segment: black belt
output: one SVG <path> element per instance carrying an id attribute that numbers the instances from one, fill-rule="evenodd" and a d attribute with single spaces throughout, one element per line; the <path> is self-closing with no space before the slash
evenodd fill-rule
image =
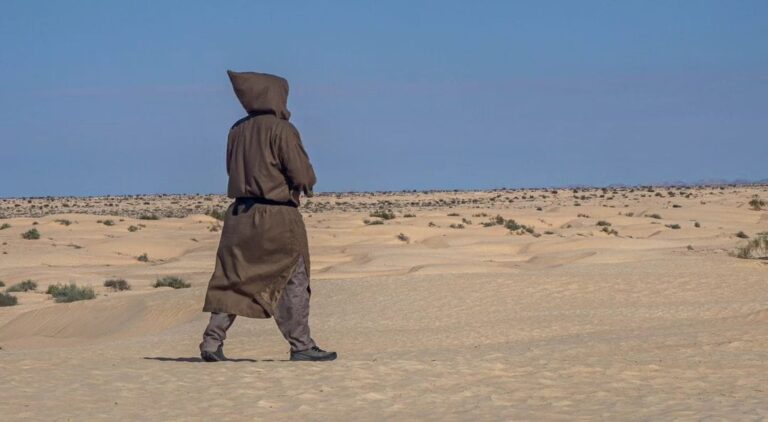
<path id="1" fill-rule="evenodd" d="M 233 215 L 238 215 L 241 206 L 245 207 L 244 212 L 248 212 L 253 205 L 257 204 L 277 206 L 287 206 L 297 208 L 296 204 L 290 201 L 283 202 L 257 197 L 239 197 L 235 199 L 235 206 L 233 210 Z"/>

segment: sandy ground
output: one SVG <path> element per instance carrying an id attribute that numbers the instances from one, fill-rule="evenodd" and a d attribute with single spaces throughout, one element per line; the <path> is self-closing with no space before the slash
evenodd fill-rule
<path id="1" fill-rule="evenodd" d="M 286 346 L 272 320 L 237 320 L 224 349 L 232 361 L 207 365 L 199 360 L 197 346 L 207 318 L 200 310 L 218 239 L 218 220 L 203 214 L 228 202 L 220 196 L 170 196 L 10 199 L 0 201 L 0 224 L 11 224 L 0 232 L 0 279 L 8 286 L 30 278 L 38 283 L 37 292 L 15 293 L 20 305 L 0 308 L 0 420 L 513 420 L 766 420 L 768 413 L 768 260 L 735 258 L 729 253 L 747 241 L 734 235 L 740 231 L 751 237 L 768 230 L 768 212 L 750 209 L 748 202 L 755 194 L 768 199 L 768 187 L 563 190 L 346 194 L 316 196 L 304 208 L 313 259 L 312 331 L 321 347 L 338 351 L 341 359 L 330 363 L 291 363 Z M 45 291 L 49 284 L 70 281 L 95 287 L 97 299 L 66 304 L 55 303 Z M 515 234 L 503 226 L 482 226 L 496 215 L 535 227 L 533 233 Z M 181 276 L 193 285 L 187 289 L 151 288 L 151 282 L 165 275 Z M 127 279 L 132 290 L 114 293 L 102 286 L 105 278 Z M 396 218 L 372 226 L 370 211 L 390 207 Z M 20 235 L 35 227 L 42 237 L 25 241 Z M 137 219 L 150 214 L 161 216 L 158 220 Z M 146 252 L 148 262 L 136 260 Z"/>

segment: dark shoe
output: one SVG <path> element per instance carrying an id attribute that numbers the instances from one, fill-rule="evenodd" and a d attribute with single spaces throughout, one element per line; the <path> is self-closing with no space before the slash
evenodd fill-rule
<path id="1" fill-rule="evenodd" d="M 209 362 L 214 362 L 225 361 L 228 359 L 224 356 L 222 346 L 219 346 L 215 352 L 205 351 L 201 351 L 201 357 L 204 361 Z"/>
<path id="2" fill-rule="evenodd" d="M 290 361 L 334 361 L 337 357 L 337 353 L 325 351 L 316 346 L 315 346 L 307 350 L 301 351 L 296 352 L 292 351 L 290 357 Z"/>

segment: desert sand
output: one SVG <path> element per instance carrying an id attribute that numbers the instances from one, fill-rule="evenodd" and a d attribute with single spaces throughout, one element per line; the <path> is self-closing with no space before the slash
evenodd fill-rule
<path id="1" fill-rule="evenodd" d="M 36 291 L 13 293 L 20 304 L 0 308 L 0 420 L 15 420 L 442 420 L 763 420 L 768 418 L 768 260 L 734 258 L 733 251 L 748 240 L 735 236 L 740 231 L 751 238 L 768 231 L 768 212 L 748 206 L 754 194 L 768 200 L 768 186 L 685 187 L 322 194 L 302 206 L 312 253 L 312 331 L 321 348 L 339 351 L 340 359 L 329 363 L 289 363 L 287 346 L 271 320 L 238 319 L 224 348 L 231 361 L 211 364 L 200 362 L 197 346 L 208 316 L 200 311 L 219 236 L 220 222 L 206 213 L 226 206 L 229 200 L 216 194 L 82 198 L 24 198 L 0 200 L 0 244 L 0 278 L 7 287 L 29 278 L 39 284 Z M 95 288 L 96 299 L 58 304 L 45 291 L 49 284 L 72 282 Z M 157 277 L 179 276 L 193 285 L 187 289 L 152 288 Z M 133 288 L 115 293 L 102 285 L 109 278 L 124 278 Z M 534 228 L 529 232 L 489 223 L 497 216 Z M 369 215 L 379 209 L 392 211 L 395 218 L 386 220 Z M 41 236 L 36 240 L 22 239 L 22 233 L 36 227 Z"/>

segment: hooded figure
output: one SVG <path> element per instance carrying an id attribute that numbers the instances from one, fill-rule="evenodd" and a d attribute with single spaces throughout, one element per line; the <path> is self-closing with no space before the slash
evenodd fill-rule
<path id="1" fill-rule="evenodd" d="M 248 115 L 235 123 L 229 132 L 227 148 L 228 196 L 235 199 L 226 211 L 214 272 L 210 280 L 203 311 L 213 313 L 200 345 L 202 358 L 208 361 L 225 360 L 222 349 L 226 333 L 237 315 L 253 318 L 275 318 L 279 328 L 290 344 L 292 360 L 334 360 L 337 354 L 319 349 L 311 339 L 308 324 L 310 289 L 309 285 L 310 263 L 306 231 L 299 208 L 301 193 L 311 197 L 316 178 L 296 128 L 288 120 L 291 114 L 287 109 L 288 82 L 280 77 L 263 73 L 227 71 L 236 95 Z"/>

